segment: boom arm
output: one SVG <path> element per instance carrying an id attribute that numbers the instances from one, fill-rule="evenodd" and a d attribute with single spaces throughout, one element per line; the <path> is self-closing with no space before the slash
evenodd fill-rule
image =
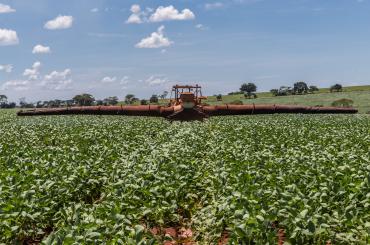
<path id="1" fill-rule="evenodd" d="M 127 106 L 102 106 L 80 107 L 55 108 L 43 109 L 22 110 L 17 113 L 18 116 L 58 115 L 82 114 L 99 115 L 115 115 L 138 116 L 164 117 L 170 120 L 188 121 L 195 120 L 202 120 L 210 116 L 237 115 L 268 114 L 281 113 L 303 113 L 316 114 L 329 113 L 336 114 L 340 113 L 349 114 L 358 113 L 357 109 L 351 108 L 323 107 L 296 106 L 286 105 L 258 105 L 254 104 L 244 105 L 227 105 L 205 106 L 201 105 L 201 100 L 206 97 L 202 97 L 201 86 L 197 85 L 193 86 L 185 86 L 175 85 L 172 90 L 175 94 L 175 98 L 170 100 L 170 106 L 166 107 L 155 105 Z"/>
<path id="2" fill-rule="evenodd" d="M 68 115 L 77 114 L 100 115 L 114 115 L 137 116 L 143 116 L 158 117 L 167 116 L 174 113 L 174 107 L 163 107 L 156 105 L 145 105 L 143 106 L 94 106 L 76 107 L 58 108 L 38 109 L 26 110 L 22 110 L 17 113 L 18 116 L 30 116 L 53 115 Z"/>
<path id="3" fill-rule="evenodd" d="M 248 105 L 227 105 L 205 106 L 199 106 L 192 108 L 185 108 L 181 105 L 166 107 L 156 105 L 136 106 L 100 106 L 80 107 L 58 108 L 42 109 L 22 110 L 17 113 L 18 116 L 30 116 L 53 115 L 71 115 L 75 114 L 102 115 L 114 115 L 135 116 L 164 117 L 170 120 L 178 120 L 182 121 L 201 120 L 210 116 L 244 115 L 263 114 L 288 113 L 317 114 L 353 114 L 358 112 L 357 109 L 351 108 L 321 107 L 292 106 L 286 105 L 259 105 L 252 104 Z"/>

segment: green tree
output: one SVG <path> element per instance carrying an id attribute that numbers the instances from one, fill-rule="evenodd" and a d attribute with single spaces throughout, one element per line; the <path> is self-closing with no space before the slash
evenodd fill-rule
<path id="1" fill-rule="evenodd" d="M 103 106 L 104 105 L 104 101 L 102 100 L 96 100 L 95 103 L 97 106 Z"/>
<path id="2" fill-rule="evenodd" d="M 296 94 L 304 94 L 308 93 L 309 87 L 308 89 L 308 85 L 304 82 L 302 81 L 298 81 L 300 82 L 295 83 L 293 88 L 293 92 Z"/>
<path id="3" fill-rule="evenodd" d="M 158 101 L 158 96 L 156 95 L 152 95 L 150 99 L 150 103 L 158 103 L 159 99 Z"/>
<path id="4" fill-rule="evenodd" d="M 0 95 L 0 105 L 7 104 L 7 101 L 8 99 L 6 95 Z"/>
<path id="5" fill-rule="evenodd" d="M 15 108 L 16 107 L 16 103 L 12 102 L 11 102 L 7 104 L 6 103 L 6 108 Z"/>
<path id="6" fill-rule="evenodd" d="M 344 89 L 343 88 L 341 84 L 336 84 L 330 87 L 330 92 L 340 92 Z"/>
<path id="7" fill-rule="evenodd" d="M 141 105 L 147 105 L 148 103 L 148 101 L 144 99 L 143 98 L 140 102 Z"/>
<path id="8" fill-rule="evenodd" d="M 277 89 L 271 89 L 270 91 L 274 96 L 278 96 L 279 94 L 279 90 Z"/>
<path id="9" fill-rule="evenodd" d="M 44 105 L 43 101 L 37 101 L 36 106 L 36 108 L 42 108 Z"/>
<path id="10" fill-rule="evenodd" d="M 127 94 L 125 97 L 125 103 L 130 105 L 134 103 L 136 98 L 135 99 L 135 95 L 133 94 Z"/>
<path id="11" fill-rule="evenodd" d="M 252 94 L 257 91 L 257 86 L 253 83 L 245 83 L 241 85 L 240 91 L 244 93 L 245 97 L 250 98 L 252 98 L 250 97 L 255 94 Z"/>
<path id="12" fill-rule="evenodd" d="M 51 103 L 52 103 L 52 107 L 60 107 L 62 103 L 62 101 L 57 99 L 56 100 L 52 100 Z"/>
<path id="13" fill-rule="evenodd" d="M 109 105 L 117 105 L 119 101 L 118 97 L 116 96 L 113 96 L 109 97 L 105 99 L 104 99 L 103 103 L 104 101 L 104 104 Z"/>
<path id="14" fill-rule="evenodd" d="M 313 93 L 320 90 L 318 88 L 317 86 L 311 86 L 313 85 L 309 86 L 309 92 L 311 93 Z"/>
<path id="15" fill-rule="evenodd" d="M 158 96 L 162 99 L 166 99 L 166 98 L 168 95 L 168 91 L 164 91 L 162 95 Z"/>
<path id="16" fill-rule="evenodd" d="M 84 94 L 74 96 L 73 99 L 75 102 L 77 104 L 81 106 L 90 106 L 94 103 L 95 99 L 91 94 L 84 93 Z"/>
<path id="17" fill-rule="evenodd" d="M 290 87 L 282 86 L 278 89 L 271 89 L 270 92 L 275 96 L 285 96 L 289 95 L 294 94 L 293 89 Z"/>

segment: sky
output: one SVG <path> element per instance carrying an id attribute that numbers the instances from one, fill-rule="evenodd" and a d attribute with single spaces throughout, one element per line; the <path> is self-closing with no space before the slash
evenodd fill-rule
<path id="1" fill-rule="evenodd" d="M 203 93 L 209 95 L 237 91 L 243 82 L 254 82 L 260 91 L 265 91 L 285 85 L 291 85 L 297 81 L 304 81 L 311 85 L 327 87 L 337 82 L 347 86 L 370 84 L 370 0 L 211 0 L 207 1 L 193 0 L 146 0 L 142 1 L 124 0 L 0 0 L 0 93 L 8 96 L 11 101 L 18 102 L 21 97 L 30 102 L 54 99 L 71 99 L 75 94 L 90 93 L 98 100 L 114 95 L 121 98 L 130 93 L 140 98 L 148 98 L 153 94 L 160 94 L 175 84 L 199 84 L 203 86 Z"/>

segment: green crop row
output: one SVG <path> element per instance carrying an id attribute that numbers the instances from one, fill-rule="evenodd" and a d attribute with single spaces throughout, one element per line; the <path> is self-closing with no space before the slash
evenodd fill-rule
<path id="1" fill-rule="evenodd" d="M 334 244 L 370 244 L 370 117 L 365 115 L 282 115 L 215 117 L 205 122 L 171 123 L 162 119 L 134 118 L 107 116 L 65 116 L 18 118 L 12 112 L 0 111 L 0 244 L 39 242 L 46 244 L 160 244 L 169 237 L 157 236 L 148 231 L 152 228 L 179 227 L 190 228 L 193 232 L 193 240 L 201 244 L 217 244 L 222 234 L 227 232 L 230 244 L 276 244 L 278 229 L 284 230 L 287 244 L 324 244 L 329 240 Z"/>

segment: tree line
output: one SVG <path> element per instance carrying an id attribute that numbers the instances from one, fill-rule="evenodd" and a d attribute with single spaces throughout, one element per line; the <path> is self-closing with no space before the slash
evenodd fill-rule
<path id="1" fill-rule="evenodd" d="M 280 88 L 276 89 L 271 89 L 270 92 L 275 96 L 301 95 L 310 93 L 312 94 L 318 91 L 319 91 L 319 87 L 312 85 L 309 86 L 306 82 L 300 81 L 293 84 L 293 87 L 289 86 L 281 86 Z M 240 94 L 244 95 L 244 97 L 248 99 L 252 98 L 256 98 L 258 97 L 257 93 L 256 95 L 257 87 L 255 83 L 251 82 L 246 82 L 248 83 L 243 83 L 240 88 L 238 92 L 231 92 L 227 94 L 230 95 L 240 95 Z M 330 92 L 342 92 L 344 87 L 340 84 L 333 84 L 329 89 Z M 215 97 L 217 101 L 222 101 L 222 94 L 215 94 L 214 97 Z"/>
<path id="2" fill-rule="evenodd" d="M 282 86 L 278 89 L 271 89 L 270 91 L 273 95 L 278 96 L 289 95 L 302 94 L 313 93 L 320 90 L 315 86 L 308 86 L 305 82 L 299 81 L 301 82 L 296 82 L 293 86 L 293 87 Z M 238 92 L 232 92 L 227 95 L 244 94 L 244 97 L 249 99 L 252 98 L 257 98 L 257 94 L 255 92 L 257 91 L 257 87 L 255 83 L 254 83 L 248 82 L 250 83 L 243 83 L 240 88 Z M 215 95 L 217 99 L 217 100 L 221 100 L 222 96 L 223 95 Z"/>
<path id="3" fill-rule="evenodd" d="M 294 84 L 293 87 L 286 86 L 282 86 L 278 89 L 273 89 L 269 91 L 275 96 L 280 96 L 295 95 L 299 95 L 311 93 L 315 93 L 315 92 L 319 91 L 319 88 L 315 86 L 311 85 L 312 86 L 308 86 L 307 83 L 301 81 Z M 330 92 L 342 92 L 344 87 L 340 84 L 333 84 L 329 89 Z"/>
<path id="4" fill-rule="evenodd" d="M 276 89 L 271 89 L 270 92 L 275 96 L 276 96 L 299 95 L 318 92 L 319 90 L 320 89 L 316 86 L 312 85 L 309 86 L 306 82 L 301 81 L 294 83 L 292 87 L 290 86 L 281 86 L 280 88 Z M 257 91 L 257 87 L 254 83 L 248 82 L 250 83 L 243 83 L 240 88 L 239 91 L 235 92 L 228 93 L 228 95 L 243 94 L 244 94 L 245 98 L 257 98 L 257 94 L 255 92 Z M 342 92 L 344 87 L 340 84 L 333 84 L 329 89 L 330 92 Z M 219 94 L 217 95 L 213 95 L 215 96 L 217 100 L 222 100 L 222 96 L 223 95 Z"/>
<path id="5" fill-rule="evenodd" d="M 14 108 L 16 107 L 16 103 L 12 102 L 8 102 L 8 97 L 5 95 L 0 95 L 0 108 L 8 108 L 6 109 Z"/>
<path id="6" fill-rule="evenodd" d="M 302 81 L 300 81 L 295 83 L 294 83 L 293 87 L 287 86 L 282 86 L 278 89 L 273 89 L 269 91 L 275 96 L 280 96 L 295 95 L 299 95 L 311 93 L 315 93 L 315 92 L 319 91 L 318 87 L 313 85 L 306 85 L 308 84 Z"/>
<path id="7" fill-rule="evenodd" d="M 44 101 L 38 101 L 34 103 L 28 103 L 25 98 L 21 98 L 19 102 L 19 108 L 56 108 L 60 107 L 83 106 L 91 106 L 95 105 L 100 106 L 113 106 L 120 103 L 119 97 L 115 96 L 108 97 L 102 100 L 98 100 L 92 95 L 88 93 L 85 93 L 74 96 L 72 99 L 66 100 L 59 100 L 59 99 Z M 168 95 L 168 91 L 165 91 L 159 95 L 153 94 L 148 100 L 144 99 L 140 100 L 133 94 L 127 94 L 124 99 L 123 103 L 128 105 L 137 104 L 145 105 L 150 104 L 154 104 L 159 103 L 159 99 L 166 99 Z M 0 95 L 0 108 L 14 108 L 18 105 L 14 102 L 8 102 L 8 97 L 5 95 Z"/>

